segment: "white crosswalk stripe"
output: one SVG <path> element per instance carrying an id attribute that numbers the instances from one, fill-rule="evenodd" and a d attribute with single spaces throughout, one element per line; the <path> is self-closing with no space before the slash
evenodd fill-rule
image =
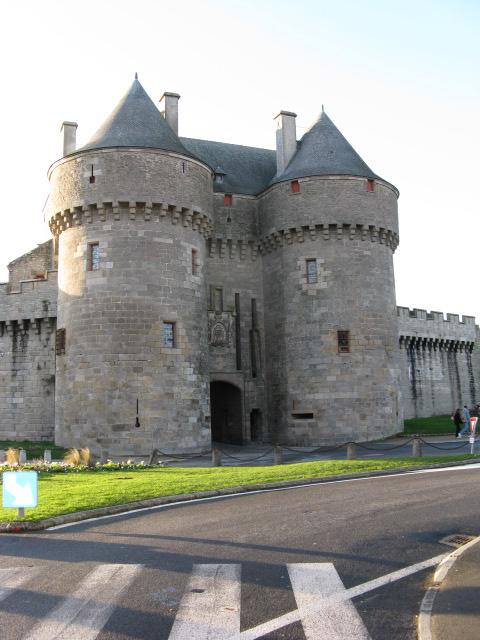
<path id="1" fill-rule="evenodd" d="M 287 565 L 288 570 L 303 629 L 307 640 L 361 640 L 372 640 L 362 620 L 351 601 L 347 599 L 333 600 L 328 597 L 347 591 L 332 563 L 299 563 Z"/>
<path id="2" fill-rule="evenodd" d="M 37 573 L 38 569 L 27 567 L 17 567 L 13 568 L 8 568 L 0 569 L 0 602 L 9 596 L 25 582 L 29 580 Z"/>
<path id="3" fill-rule="evenodd" d="M 240 564 L 199 564 L 194 566 L 193 571 L 180 604 L 176 618 L 168 640 L 222 640 L 240 633 L 240 620 L 241 568 Z"/>
<path id="4" fill-rule="evenodd" d="M 106 564 L 95 568 L 80 584 L 76 590 L 54 609 L 25 636 L 25 640 L 63 640 L 67 638 L 74 640 L 94 640 L 105 625 L 121 595 L 131 583 L 141 570 L 142 565 Z"/>

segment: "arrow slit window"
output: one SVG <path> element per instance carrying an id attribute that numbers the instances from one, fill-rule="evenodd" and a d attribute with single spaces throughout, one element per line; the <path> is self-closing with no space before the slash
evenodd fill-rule
<path id="1" fill-rule="evenodd" d="M 350 338 L 349 331 L 339 330 L 337 333 L 338 353 L 350 353 Z"/>

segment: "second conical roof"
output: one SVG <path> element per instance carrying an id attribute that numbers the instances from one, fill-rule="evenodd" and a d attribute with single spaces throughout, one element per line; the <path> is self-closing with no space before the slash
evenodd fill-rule
<path id="1" fill-rule="evenodd" d="M 333 123 L 323 110 L 319 117 L 304 135 L 298 145 L 297 151 L 283 173 L 277 176 L 272 180 L 272 184 L 277 182 L 311 176 L 334 175 L 344 175 L 364 177 L 375 179 L 379 178 L 367 165 Z"/>
<path id="2" fill-rule="evenodd" d="M 136 77 L 128 91 L 124 95 L 110 115 L 92 137 L 89 142 L 77 151 L 116 147 L 129 147 L 152 148 L 175 152 L 192 157 L 192 153 L 186 150 L 178 137 L 161 114 Z"/>

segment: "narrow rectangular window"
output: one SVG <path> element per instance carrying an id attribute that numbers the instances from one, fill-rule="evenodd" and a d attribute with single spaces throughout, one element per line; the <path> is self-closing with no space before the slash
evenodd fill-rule
<path id="1" fill-rule="evenodd" d="M 92 271 L 99 270 L 100 266 L 100 255 L 99 243 L 88 243 L 87 270 Z"/>
<path id="2" fill-rule="evenodd" d="M 90 185 L 91 184 L 95 183 L 95 178 L 93 164 L 91 166 L 91 174 L 89 178 Z"/>
<path id="3" fill-rule="evenodd" d="M 65 328 L 61 328 L 56 330 L 56 334 L 55 349 L 56 355 L 64 355 L 66 346 L 66 332 Z"/>
<path id="4" fill-rule="evenodd" d="M 337 331 L 338 353 L 350 353 L 350 338 L 349 331 L 343 330 Z"/>
<path id="5" fill-rule="evenodd" d="M 164 332 L 163 340 L 165 348 L 175 348 L 175 323 L 171 322 L 163 322 L 163 334 Z"/>
<path id="6" fill-rule="evenodd" d="M 198 250 L 192 248 L 191 253 L 191 269 L 192 275 L 198 275 L 199 270 L 198 257 Z"/>
<path id="7" fill-rule="evenodd" d="M 291 191 L 294 193 L 299 193 L 300 191 L 300 185 L 298 180 L 295 180 L 291 181 Z"/>
<path id="8" fill-rule="evenodd" d="M 232 194 L 224 194 L 224 206 L 232 206 L 233 202 L 233 198 Z"/>
<path id="9" fill-rule="evenodd" d="M 306 260 L 307 272 L 307 283 L 311 284 L 313 283 L 317 283 L 318 278 L 317 267 L 317 260 L 315 259 L 308 259 Z"/>
<path id="10" fill-rule="evenodd" d="M 223 312 L 223 289 L 218 287 L 212 287 L 211 292 L 211 305 L 215 311 Z"/>
<path id="11" fill-rule="evenodd" d="M 373 179 L 367 179 L 367 190 L 368 192 L 372 192 L 374 191 L 374 187 L 375 183 Z"/>

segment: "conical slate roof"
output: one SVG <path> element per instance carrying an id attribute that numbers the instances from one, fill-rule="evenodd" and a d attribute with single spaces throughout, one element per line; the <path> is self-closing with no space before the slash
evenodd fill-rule
<path id="1" fill-rule="evenodd" d="M 282 181 L 311 176 L 334 175 L 346 175 L 363 177 L 375 179 L 379 179 L 357 153 L 323 110 L 319 117 L 312 126 L 304 135 L 298 145 L 297 151 L 283 173 L 272 180 L 272 184 Z"/>
<path id="2" fill-rule="evenodd" d="M 76 151 L 80 151 L 116 147 L 129 147 L 152 148 L 175 152 L 191 157 L 192 153 L 186 150 L 182 143 L 161 114 L 136 77 L 131 86 L 112 112 L 86 145 Z"/>

